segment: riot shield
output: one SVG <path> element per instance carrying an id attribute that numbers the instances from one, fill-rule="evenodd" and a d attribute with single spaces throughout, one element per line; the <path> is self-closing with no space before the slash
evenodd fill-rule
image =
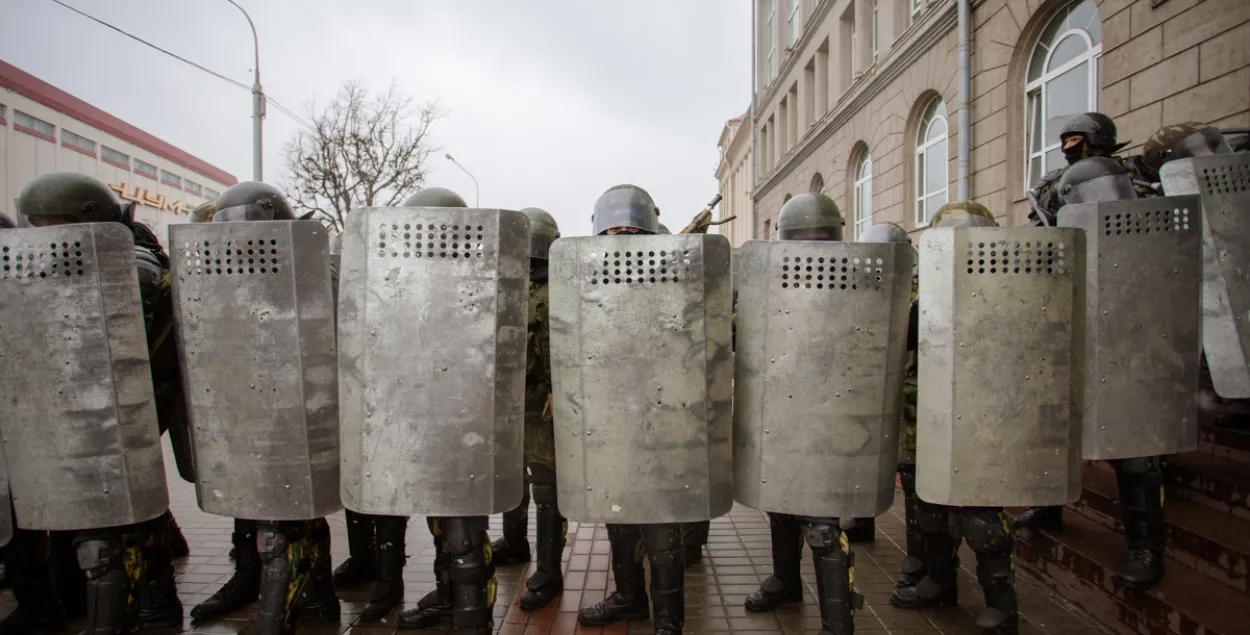
<path id="1" fill-rule="evenodd" d="M 558 495 L 561 510 L 568 518 L 584 522 L 629 523 L 666 523 L 704 521 L 726 514 L 732 505 L 732 389 L 730 245 L 720 235 L 680 234 L 655 236 L 606 236 L 560 239 L 552 246 L 550 264 L 550 317 Z"/>
<path id="2" fill-rule="evenodd" d="M 481 516 L 508 511 L 520 503 L 523 488 L 524 380 L 526 357 L 530 228 L 527 217 L 520 212 L 482 209 L 401 207 L 355 209 L 344 233 L 339 311 L 340 391 L 342 397 L 343 497 L 348 508 L 359 512 L 392 515 Z"/>
<path id="3" fill-rule="evenodd" d="M 1086 244 L 1085 384 L 1082 453 L 1084 459 L 1110 460 L 1171 454 L 1195 450 L 1198 442 L 1197 401 L 1200 341 L 1201 219 L 1197 196 L 1141 199 L 1065 206 L 1058 215 L 1058 226 L 1083 228 Z"/>
<path id="4" fill-rule="evenodd" d="M 893 502 L 913 260 L 911 245 L 800 241 L 750 241 L 740 248 L 737 356 L 735 360 L 734 459 L 734 497 L 737 502 L 760 510 L 818 517 L 874 517 L 886 511 Z"/>
<path id="5" fill-rule="evenodd" d="M 13 536 L 14 528 L 14 521 L 12 513 L 12 501 L 6 462 L 3 456 L 0 456 L 0 549 L 9 543 Z"/>
<path id="6" fill-rule="evenodd" d="M 1176 160 L 1166 163 L 1160 171 L 1163 186 L 1168 196 L 1199 195 L 1203 206 L 1202 323 L 1202 341 L 1215 391 L 1224 398 L 1235 399 L 1250 398 L 1250 325 L 1250 278 L 1245 273 L 1250 270 L 1250 153 L 1237 153 Z"/>
<path id="7" fill-rule="evenodd" d="M 192 446 L 194 450 L 197 496 L 201 510 L 218 515 L 264 521 L 299 520 L 323 517 L 340 509 L 338 407 L 334 322 L 325 227 L 314 221 L 254 221 L 175 225 L 170 227 L 173 290 Z"/>
<path id="8" fill-rule="evenodd" d="M 1083 231 L 1071 228 L 933 228 L 923 234 L 920 255 L 917 445 L 917 494 L 928 503 L 956 506 L 1016 506 L 1059 505 L 1077 501 L 1081 490 L 1080 462 L 1083 403 L 1085 248 Z"/>
<path id="9" fill-rule="evenodd" d="M 154 518 L 169 508 L 132 233 L 122 224 L 104 223 L 0 231 L 0 360 L 0 383 L 6 395 L 0 401 L 0 423 L 16 519 L 20 528 L 36 530 L 77 530 L 129 524 Z"/>

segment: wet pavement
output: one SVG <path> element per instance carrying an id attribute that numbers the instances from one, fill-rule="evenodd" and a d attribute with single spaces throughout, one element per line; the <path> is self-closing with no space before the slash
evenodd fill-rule
<path id="1" fill-rule="evenodd" d="M 819 633 L 820 622 L 810 558 L 803 563 L 803 577 L 807 588 L 803 605 L 788 605 L 775 613 L 759 614 L 745 612 L 743 601 L 771 572 L 767 518 L 762 513 L 736 505 L 729 515 L 712 521 L 709 540 L 701 562 L 689 568 L 686 578 L 686 633 Z M 983 603 L 973 572 L 974 560 L 966 546 L 961 555 L 960 606 L 919 612 L 896 609 L 887 602 L 902 560 L 904 538 L 900 491 L 893 509 L 877 519 L 875 542 L 851 546 L 856 554 L 855 582 L 858 591 L 865 596 L 865 606 L 856 613 L 856 633 L 943 634 L 978 634 L 973 618 Z M 602 526 L 571 524 L 565 555 L 565 591 L 562 598 L 541 610 L 526 614 L 515 602 L 532 564 L 498 569 L 499 592 L 495 612 L 495 630 L 510 635 L 620 635 L 652 632 L 650 621 L 591 628 L 577 626 L 577 608 L 598 602 L 612 586 L 606 530 Z M 217 590 L 230 577 L 231 520 L 203 513 L 196 504 L 193 486 L 178 478 L 168 451 L 166 457 L 172 509 L 190 544 L 191 555 L 177 563 L 179 593 L 187 611 Z M 1023 576 L 1018 581 L 1024 635 L 1052 634 L 1093 635 L 1102 632 L 1086 616 L 1078 614 L 1036 582 Z M 422 519 L 414 518 L 409 524 L 405 581 L 405 608 L 411 607 L 434 586 L 432 540 Z M 358 617 L 368 600 L 368 590 L 338 593 L 344 609 L 340 625 L 304 624 L 298 632 L 305 635 L 388 635 L 395 632 L 395 612 L 386 621 L 360 625 Z M 187 616 L 183 629 L 147 633 L 251 634 L 255 606 L 224 619 L 193 625 Z M 348 557 L 344 518 L 341 512 L 330 517 L 336 565 Z M 0 615 L 7 615 L 15 605 L 10 591 L 0 594 Z M 499 536 L 501 518 L 492 517 L 491 537 Z M 534 539 L 532 511 L 529 538 Z"/>

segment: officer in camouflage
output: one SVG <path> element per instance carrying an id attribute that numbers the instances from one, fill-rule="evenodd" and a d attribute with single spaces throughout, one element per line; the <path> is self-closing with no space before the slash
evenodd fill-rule
<path id="1" fill-rule="evenodd" d="M 325 519 L 266 523 L 245 519 L 235 519 L 232 539 L 235 562 L 235 573 L 216 593 L 191 610 L 193 621 L 204 621 L 230 613 L 258 600 L 262 605 L 257 617 L 258 632 L 269 632 L 276 623 L 282 632 L 293 632 L 301 618 L 337 623 L 340 615 L 340 605 L 334 592 L 330 566 L 330 529 Z M 285 196 L 274 187 L 264 183 L 248 181 L 239 183 L 227 189 L 211 206 L 201 204 L 192 214 L 192 222 L 225 222 L 294 220 L 295 216 Z M 263 575 L 267 567 L 271 572 L 285 567 L 284 575 Z"/>
<path id="2" fill-rule="evenodd" d="M 493 628 L 493 608 L 496 599 L 497 583 L 491 543 L 487 534 L 488 516 L 476 517 L 426 517 L 436 551 L 434 566 L 436 587 L 419 600 L 417 607 L 399 614 L 399 629 L 420 629 L 427 628 L 450 617 L 454 628 L 469 635 L 489 635 Z M 404 207 L 467 208 L 467 203 L 457 194 L 442 187 L 430 187 L 421 190 L 404 201 Z"/>
<path id="3" fill-rule="evenodd" d="M 1018 603 L 1014 583 L 1014 540 L 1002 507 L 950 507 L 928 503 L 915 497 L 916 528 L 922 537 L 920 549 L 924 558 L 923 577 L 914 582 L 915 573 L 903 576 L 910 585 L 895 589 L 890 599 L 891 604 L 900 608 L 918 610 L 936 606 L 951 606 L 957 603 L 958 547 L 960 540 L 966 540 L 977 557 L 977 577 L 984 593 L 986 606 L 977 616 L 977 625 L 989 633 L 1012 635 L 1018 634 Z M 929 227 L 997 227 L 997 223 L 987 208 L 974 201 L 953 201 L 940 208 L 931 221 Z M 913 428 L 915 419 L 915 391 L 909 396 L 905 387 L 905 417 L 909 417 Z M 914 372 L 910 381 L 914 385 Z"/>
<path id="4" fill-rule="evenodd" d="M 175 341 L 167 255 L 150 229 L 132 219 L 132 206 L 123 207 L 105 184 L 89 176 L 73 173 L 53 173 L 39 177 L 27 185 L 19 196 L 18 210 L 27 225 L 37 227 L 82 223 L 122 223 L 133 233 L 158 423 L 162 434 L 173 422 L 183 397 Z M 172 515 L 167 511 L 162 516 L 134 525 L 78 531 L 72 539 L 80 566 L 86 575 L 88 617 L 93 634 L 130 632 L 145 628 L 168 628 L 181 624 L 183 611 L 174 580 L 172 541 Z M 26 633 L 57 632 L 65 619 L 51 585 L 48 542 L 18 529 L 7 553 L 23 550 L 22 533 L 35 540 L 29 552 L 21 554 L 18 562 L 6 567 L 20 603 L 24 595 L 31 600 L 0 625 L 0 632 Z M 21 579 L 27 572 L 33 576 L 29 581 Z"/>

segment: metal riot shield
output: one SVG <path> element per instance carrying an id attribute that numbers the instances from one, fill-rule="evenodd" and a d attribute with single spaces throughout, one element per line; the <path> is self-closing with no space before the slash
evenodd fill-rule
<path id="1" fill-rule="evenodd" d="M 726 514 L 732 505 L 732 386 L 730 245 L 722 235 L 680 234 L 653 236 L 623 235 L 560 239 L 552 246 L 550 264 L 550 317 L 558 495 L 561 510 L 568 518 L 584 522 L 629 523 L 663 523 L 704 521 Z"/>
<path id="2" fill-rule="evenodd" d="M 1082 230 L 1070 228 L 934 228 L 922 235 L 920 256 L 917 445 L 917 493 L 929 503 L 956 506 L 1016 506 L 1059 505 L 1077 501 L 1081 490 L 1080 456 L 1082 431 L 1085 298 L 1085 240 Z"/>
<path id="3" fill-rule="evenodd" d="M 1202 343 L 1215 390 L 1222 397 L 1232 399 L 1250 398 L 1250 278 L 1246 272 L 1250 270 L 1250 153 L 1235 153 L 1176 160 L 1164 164 L 1160 172 L 1163 186 L 1168 196 L 1199 195 L 1203 206 L 1202 317 Z"/>
<path id="4" fill-rule="evenodd" d="M 1064 206 L 1057 217 L 1059 226 L 1083 228 L 1086 242 L 1085 380 L 1082 455 L 1084 459 L 1101 460 L 1153 456 L 1191 451 L 1198 445 L 1197 400 L 1200 340 L 1201 221 L 1199 200 L 1195 195 Z"/>
<path id="5" fill-rule="evenodd" d="M 268 521 L 316 519 L 339 510 L 339 438 L 334 318 L 325 227 L 314 221 L 255 221 L 171 225 L 173 295 L 181 345 L 181 359 L 197 478 L 197 499 L 203 511 L 229 517 Z"/>
<path id="6" fill-rule="evenodd" d="M 734 420 L 734 497 L 737 502 L 761 510 L 808 516 L 873 517 L 885 512 L 893 502 L 898 452 L 898 435 L 913 261 L 911 245 L 800 241 L 750 241 L 740 249 L 739 291 Z"/>
<path id="7" fill-rule="evenodd" d="M 528 220 L 521 212 L 482 209 L 401 207 L 355 209 L 344 232 L 339 311 L 340 393 L 342 397 L 343 497 L 347 507 L 358 512 L 392 515 L 482 516 L 514 509 L 520 502 L 523 488 L 524 380 L 526 357 L 530 228 Z"/>
<path id="8" fill-rule="evenodd" d="M 155 518 L 169 507 L 132 233 L 122 224 L 105 223 L 0 231 L 0 383 L 6 395 L 0 401 L 0 425 L 18 526 L 33 530 L 79 530 L 129 524 Z"/>
<path id="9" fill-rule="evenodd" d="M 11 496 L 7 468 L 4 458 L 0 455 L 0 549 L 5 546 L 12 540 L 14 529 L 14 521 L 12 513 Z"/>

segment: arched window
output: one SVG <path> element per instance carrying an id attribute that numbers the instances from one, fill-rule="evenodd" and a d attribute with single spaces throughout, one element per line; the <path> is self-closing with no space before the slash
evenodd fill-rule
<path id="1" fill-rule="evenodd" d="M 816 172 L 813 177 L 809 189 L 810 193 L 822 193 L 824 189 L 824 181 L 822 175 Z"/>
<path id="2" fill-rule="evenodd" d="M 860 159 L 855 175 L 853 191 L 854 224 L 852 240 L 858 240 L 862 231 L 871 225 L 872 221 L 872 167 L 870 154 L 865 151 Z"/>
<path id="3" fill-rule="evenodd" d="M 916 168 L 915 172 L 916 192 L 916 225 L 921 226 L 926 224 L 939 207 L 948 202 L 948 131 L 945 106 L 942 100 L 935 98 L 927 108 L 918 129 L 916 145 Z"/>
<path id="4" fill-rule="evenodd" d="M 1098 110 L 1102 39 L 1101 24 L 1094 0 L 1079 0 L 1058 13 L 1046 27 L 1035 47 L 1029 63 L 1026 87 L 1027 104 L 1026 117 L 1027 124 L 1026 189 L 1034 186 L 1045 173 L 1064 164 L 1058 136 L 1064 116 Z"/>

